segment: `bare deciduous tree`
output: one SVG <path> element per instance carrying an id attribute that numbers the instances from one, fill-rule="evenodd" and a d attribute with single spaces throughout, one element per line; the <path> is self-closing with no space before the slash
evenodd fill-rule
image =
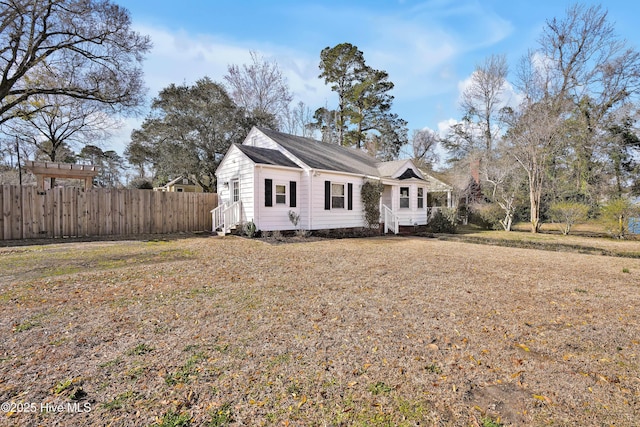
<path id="1" fill-rule="evenodd" d="M 486 189 L 485 194 L 489 201 L 496 204 L 502 212 L 503 217 L 498 221 L 505 231 L 511 231 L 516 209 L 518 207 L 519 195 L 522 179 L 520 166 L 514 158 L 508 151 L 499 149 L 493 157 L 488 159 L 481 165 L 480 172 Z"/>
<path id="2" fill-rule="evenodd" d="M 242 107 L 256 117 L 263 117 L 272 116 L 280 125 L 284 121 L 287 110 L 293 98 L 288 86 L 287 79 L 282 73 L 276 61 L 268 61 L 263 57 L 259 56 L 257 52 L 250 51 L 251 63 L 240 65 L 228 65 L 228 74 L 224 76 L 230 96 L 237 106 Z"/>
<path id="3" fill-rule="evenodd" d="M 50 106 L 33 101 L 35 97 L 45 95 L 58 95 L 101 102 L 121 111 L 130 111 L 143 103 L 144 90 L 140 63 L 151 46 L 149 38 L 132 30 L 130 17 L 127 10 L 106 0 L 0 0 L 0 123 Z"/>
<path id="4" fill-rule="evenodd" d="M 521 106 L 508 117 L 510 128 L 506 136 L 507 149 L 523 169 L 527 176 L 529 191 L 531 232 L 538 233 L 541 224 L 540 217 L 542 196 L 546 185 L 546 177 L 551 163 L 563 145 L 563 137 L 562 133 L 564 126 L 563 116 L 554 100 L 547 97 L 540 99 L 533 98 L 540 91 L 532 90 Z M 542 75 L 541 71 L 530 63 L 536 60 L 531 56 L 523 60 L 521 76 L 524 86 L 531 86 L 533 90 L 541 82 L 547 81 Z"/>
<path id="5" fill-rule="evenodd" d="M 429 168 L 440 159 L 436 151 L 439 141 L 437 133 L 429 129 L 421 129 L 419 130 L 414 130 L 413 132 L 411 141 L 413 150 L 413 157 L 423 166 Z"/>
<path id="6" fill-rule="evenodd" d="M 287 133 L 304 137 L 313 137 L 314 131 L 313 121 L 314 119 L 313 113 L 309 107 L 303 102 L 301 101 L 296 104 L 294 108 L 287 108 L 284 116 L 285 122 L 285 128 Z"/>
<path id="7" fill-rule="evenodd" d="M 568 8 L 565 18 L 549 20 L 541 37 L 539 53 L 550 67 L 547 89 L 550 97 L 562 102 L 569 100 L 571 123 L 571 137 L 567 139 L 571 144 L 573 157 L 571 166 L 576 192 L 589 193 L 597 180 L 595 163 L 603 142 L 600 136 L 613 114 L 636 96 L 640 87 L 640 52 L 628 46 L 627 42 L 616 34 L 614 24 L 607 19 L 607 12 L 600 6 L 588 6 L 577 4 Z"/>
<path id="8" fill-rule="evenodd" d="M 60 95 L 48 95 L 35 98 L 37 102 L 47 106 L 46 108 L 40 108 L 30 114 L 19 117 L 5 124 L 5 132 L 13 135 L 17 135 L 28 144 L 36 148 L 51 161 L 58 161 L 58 151 L 65 146 L 73 148 L 87 144 L 93 144 L 108 137 L 110 129 L 118 128 L 116 122 L 103 112 L 103 106 L 98 102 L 72 98 Z"/>
<path id="9" fill-rule="evenodd" d="M 463 91 L 461 105 L 466 116 L 480 128 L 484 145 L 484 150 L 488 153 L 493 149 L 497 131 L 495 117 L 505 102 L 503 96 L 508 70 L 505 55 L 490 55 L 483 64 L 477 66 L 471 77 L 471 84 Z"/>

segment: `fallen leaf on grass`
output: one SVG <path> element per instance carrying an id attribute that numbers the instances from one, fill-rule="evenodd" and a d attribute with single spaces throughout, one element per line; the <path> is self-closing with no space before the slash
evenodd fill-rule
<path id="1" fill-rule="evenodd" d="M 519 371 L 511 375 L 512 380 L 514 378 L 515 378 L 519 377 L 524 371 L 522 370 Z"/>
<path id="2" fill-rule="evenodd" d="M 547 404 L 551 404 L 552 403 L 550 399 L 547 397 L 543 395 L 539 395 L 533 394 L 533 398 Z"/>
<path id="3" fill-rule="evenodd" d="M 307 397 L 303 395 L 299 403 L 298 404 L 298 409 L 307 402 Z"/>

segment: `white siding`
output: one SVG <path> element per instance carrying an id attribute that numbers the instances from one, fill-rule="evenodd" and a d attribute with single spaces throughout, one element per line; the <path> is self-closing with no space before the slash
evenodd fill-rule
<path id="1" fill-rule="evenodd" d="M 299 228 L 305 228 L 302 220 L 305 216 L 304 207 L 302 203 L 306 196 L 303 192 L 303 173 L 300 171 L 269 167 L 259 165 L 256 169 L 255 183 L 256 193 L 256 219 L 254 220 L 258 229 L 263 231 L 286 230 L 294 230 L 295 228 L 289 219 L 289 211 L 292 210 L 300 215 L 301 221 L 298 225 Z M 272 194 L 273 202 L 272 206 L 265 206 L 265 179 L 272 179 Z M 286 204 L 281 204 L 276 203 L 276 185 L 285 185 L 286 189 Z M 291 190 L 290 185 L 291 180 L 296 182 L 296 207 L 290 207 Z"/>
<path id="2" fill-rule="evenodd" d="M 217 192 L 220 204 L 231 201 L 231 179 L 239 179 L 240 198 L 242 205 L 242 221 L 249 221 L 254 220 L 255 216 L 254 209 L 254 170 L 255 166 L 253 162 L 247 157 L 237 148 L 232 146 L 220 166 L 216 171 L 217 185 Z M 228 182 L 228 186 L 223 185 Z"/>
<path id="3" fill-rule="evenodd" d="M 293 210 L 300 215 L 299 229 L 314 230 L 359 227 L 366 227 L 360 194 L 364 177 L 346 173 L 311 170 L 255 127 L 244 140 L 245 145 L 278 150 L 304 169 L 299 170 L 265 165 L 255 165 L 235 147 L 230 150 L 217 173 L 218 179 L 218 192 L 221 202 L 230 199 L 229 188 L 224 188 L 221 183 L 229 181 L 234 177 L 240 177 L 241 199 L 243 203 L 245 220 L 253 220 L 261 231 L 293 230 L 294 226 L 289 219 L 288 211 Z M 427 215 L 426 204 L 426 186 L 415 182 L 400 183 L 395 179 L 385 186 L 382 202 L 393 209 L 398 216 L 402 225 L 426 224 Z M 345 208 L 325 210 L 325 181 L 345 184 Z M 401 187 L 410 187 L 410 208 L 399 209 L 399 188 Z M 275 203 L 275 185 L 287 185 L 287 204 L 279 204 Z M 272 179 L 274 206 L 265 206 L 265 179 Z M 296 181 L 296 208 L 290 208 L 290 181 Z M 424 186 L 424 205 L 422 209 L 417 208 L 417 186 Z M 396 175 L 403 173 L 409 166 L 417 175 L 422 176 L 420 172 L 410 160 L 397 170 Z M 348 183 L 353 185 L 352 210 L 348 210 L 347 195 Z"/>
<path id="4" fill-rule="evenodd" d="M 394 201 L 395 212 L 399 219 L 401 225 L 405 226 L 408 225 L 423 225 L 427 223 L 426 196 L 426 186 L 423 184 L 407 183 L 397 184 L 397 190 L 395 193 L 398 200 Z M 399 198 L 400 194 L 400 187 L 409 187 L 409 208 L 400 208 L 400 202 Z M 423 207 L 418 210 L 417 203 L 417 191 L 418 187 L 423 187 Z"/>
<path id="5" fill-rule="evenodd" d="M 363 210 L 360 194 L 363 182 L 363 178 L 358 176 L 343 174 L 336 174 L 324 172 L 312 178 L 311 200 L 312 212 L 312 221 L 310 229 L 314 230 L 357 227 L 364 227 L 365 225 Z M 325 210 L 325 181 L 329 181 L 335 183 L 345 184 L 345 208 Z M 353 184 L 353 197 L 352 199 L 353 207 L 352 211 L 347 209 L 347 184 Z"/>
<path id="6" fill-rule="evenodd" d="M 384 187 L 383 193 L 381 196 L 381 202 L 384 206 L 385 205 L 391 209 L 393 209 L 392 188 L 392 186 L 386 185 Z"/>

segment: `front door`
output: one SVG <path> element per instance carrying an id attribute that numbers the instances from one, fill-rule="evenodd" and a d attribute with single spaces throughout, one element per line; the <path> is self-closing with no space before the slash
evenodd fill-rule
<path id="1" fill-rule="evenodd" d="M 239 185 L 239 180 L 237 179 L 232 179 L 231 182 L 231 186 L 230 190 L 231 192 L 231 197 L 232 203 L 239 201 L 239 196 L 240 192 Z"/>

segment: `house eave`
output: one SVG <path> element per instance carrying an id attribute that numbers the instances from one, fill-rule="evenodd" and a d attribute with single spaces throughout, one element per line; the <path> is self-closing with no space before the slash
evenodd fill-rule
<path id="1" fill-rule="evenodd" d="M 300 173 L 304 171 L 304 169 L 299 167 L 293 167 L 277 165 L 267 164 L 258 163 L 254 162 L 254 164 L 256 168 L 265 169 L 272 169 L 283 170 L 294 171 Z"/>

